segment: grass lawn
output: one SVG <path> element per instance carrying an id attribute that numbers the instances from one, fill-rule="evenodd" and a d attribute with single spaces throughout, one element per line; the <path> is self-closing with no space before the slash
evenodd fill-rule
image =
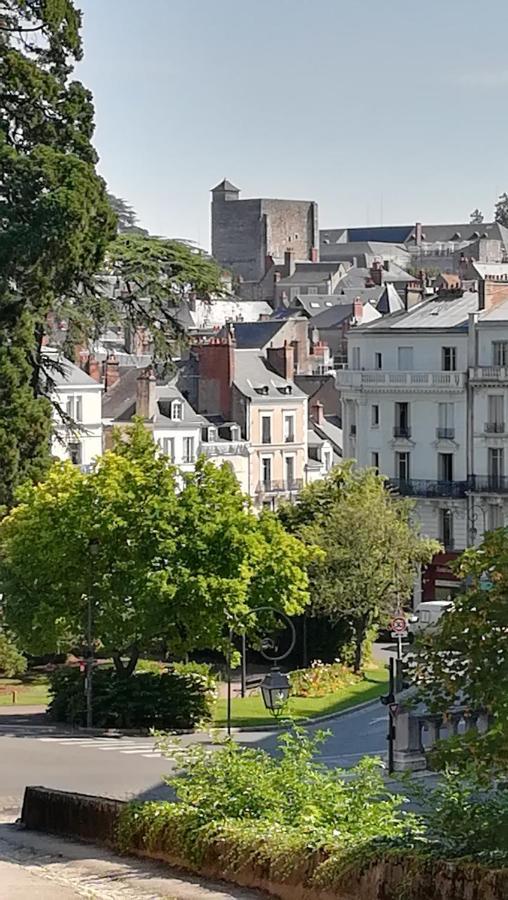
<path id="1" fill-rule="evenodd" d="M 385 693 L 388 680 L 388 671 L 383 667 L 377 667 L 367 671 L 365 679 L 353 685 L 346 685 L 341 691 L 320 698 L 307 698 L 293 697 L 289 703 L 289 711 L 296 718 L 311 718 L 330 714 L 344 710 L 356 705 L 376 698 Z M 260 694 L 242 698 L 234 697 L 232 701 L 232 725 L 240 727 L 257 726 L 267 724 L 274 724 L 274 717 L 269 714 L 265 708 Z M 226 725 L 226 708 L 227 702 L 225 698 L 220 698 L 216 705 L 213 724 L 221 726 Z"/>
<path id="2" fill-rule="evenodd" d="M 48 679 L 44 674 L 29 672 L 18 677 L 12 678 L 0 678 L 0 706 L 13 706 L 12 692 L 15 691 L 17 695 L 16 700 L 16 705 L 47 705 L 48 701 Z"/>

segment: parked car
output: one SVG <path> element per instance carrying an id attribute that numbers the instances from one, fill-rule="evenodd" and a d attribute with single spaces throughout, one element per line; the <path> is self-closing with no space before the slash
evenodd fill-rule
<path id="1" fill-rule="evenodd" d="M 444 612 L 453 606 L 452 600 L 434 600 L 432 601 L 424 601 L 412 616 L 409 617 L 409 634 L 412 639 L 424 630 L 435 628 L 439 620 Z"/>

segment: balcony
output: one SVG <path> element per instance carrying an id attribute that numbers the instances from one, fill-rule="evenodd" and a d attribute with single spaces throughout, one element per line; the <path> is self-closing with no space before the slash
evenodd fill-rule
<path id="1" fill-rule="evenodd" d="M 508 477 L 504 476 L 490 475 L 492 476 L 472 476 L 471 481 L 471 490 L 476 493 L 489 493 L 508 494 Z"/>
<path id="2" fill-rule="evenodd" d="M 455 436 L 455 428 L 444 428 L 438 427 L 436 430 L 436 435 L 437 439 L 448 440 L 453 440 Z"/>
<path id="3" fill-rule="evenodd" d="M 492 384 L 508 383 L 508 366 L 478 366 L 469 368 L 469 377 L 471 382 L 485 385 Z"/>
<path id="4" fill-rule="evenodd" d="M 391 391 L 404 390 L 414 390 L 446 392 L 459 392 L 463 390 L 465 385 L 465 374 L 461 372 L 433 372 L 358 370 L 347 369 L 337 372 L 336 379 L 337 386 L 342 389 L 350 389 L 362 391 L 378 390 Z"/>
<path id="5" fill-rule="evenodd" d="M 484 427 L 484 431 L 489 434 L 504 434 L 505 430 L 505 422 L 486 422 Z"/>
<path id="6" fill-rule="evenodd" d="M 279 493 L 291 493 L 299 491 L 303 488 L 303 479 L 300 478 L 289 481 L 282 480 L 274 481 L 260 481 L 257 486 L 256 493 L 260 494 Z"/>
<path id="7" fill-rule="evenodd" d="M 249 456 L 249 450 L 246 442 L 230 441 L 220 441 L 206 443 L 202 443 L 200 447 L 200 453 L 207 458 L 211 458 L 221 456 Z"/>
<path id="8" fill-rule="evenodd" d="M 389 479 L 390 486 L 400 494 L 404 496 L 427 497 L 434 497 L 439 498 L 444 497 L 461 498 L 465 497 L 468 486 L 468 481 L 445 481 L 413 479 L 404 480 L 400 479 Z"/>
<path id="9" fill-rule="evenodd" d="M 393 430 L 393 434 L 394 438 L 398 438 L 409 439 L 411 436 L 411 430 L 409 426 L 397 425 L 399 426 L 394 426 Z"/>

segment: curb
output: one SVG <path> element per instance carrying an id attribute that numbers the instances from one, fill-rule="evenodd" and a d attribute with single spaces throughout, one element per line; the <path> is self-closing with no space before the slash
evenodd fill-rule
<path id="1" fill-rule="evenodd" d="M 317 717 L 295 719 L 295 724 L 300 725 L 314 725 L 329 721 L 334 719 L 343 717 L 349 714 L 378 704 L 380 700 L 378 697 L 332 713 Z M 275 725 L 270 724 L 253 726 L 244 726 L 232 727 L 232 733 L 256 732 L 271 731 L 275 732 L 285 730 L 287 727 L 288 719 L 285 724 Z M 227 727 L 222 725 L 217 728 L 222 731 Z"/>

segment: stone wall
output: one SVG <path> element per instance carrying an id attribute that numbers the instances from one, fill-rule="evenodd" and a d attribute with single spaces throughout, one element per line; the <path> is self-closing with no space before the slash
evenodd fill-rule
<path id="1" fill-rule="evenodd" d="M 249 861 L 226 870 L 222 861 L 230 855 L 223 841 L 208 847 L 201 865 L 196 865 L 167 850 L 158 851 L 154 848 L 149 852 L 142 846 L 132 846 L 131 853 L 135 856 L 156 859 L 207 877 L 218 878 L 251 888 L 257 888 L 283 900 L 399 900 L 406 897 L 412 900 L 505 900 L 508 896 L 508 869 L 492 870 L 473 864 L 414 858 L 409 853 L 366 864 L 363 871 L 349 873 L 332 888 L 321 889 L 309 883 L 314 863 L 311 858 L 300 872 L 292 872 L 283 882 L 269 863 L 256 862 L 256 854 L 251 854 Z M 25 794 L 21 822 L 28 828 L 114 847 L 117 822 L 124 802 L 37 787 L 27 787 Z"/>

